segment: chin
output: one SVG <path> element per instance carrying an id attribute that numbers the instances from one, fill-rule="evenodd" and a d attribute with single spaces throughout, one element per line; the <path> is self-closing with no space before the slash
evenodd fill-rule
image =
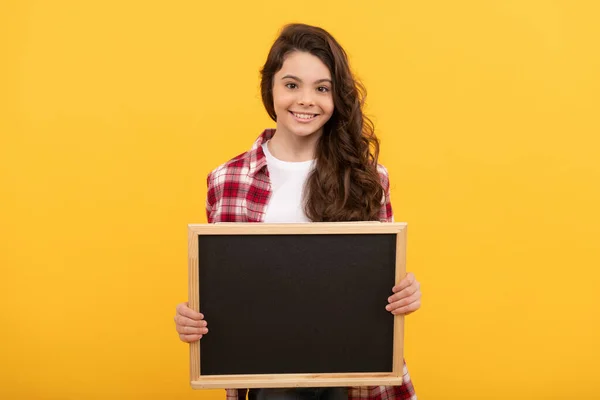
<path id="1" fill-rule="evenodd" d="M 303 138 L 307 138 L 312 136 L 315 135 L 319 135 L 321 132 L 321 130 L 314 131 L 310 130 L 312 131 L 304 131 L 300 132 L 292 131 L 292 132 L 295 136 Z"/>
<path id="2" fill-rule="evenodd" d="M 323 126 L 318 126 L 314 127 L 308 126 L 288 126 L 287 129 L 290 133 L 294 134 L 295 136 L 306 137 L 310 136 L 318 132 L 322 132 Z"/>
<path id="3" fill-rule="evenodd" d="M 312 135 L 320 131 L 320 128 L 316 130 L 309 129 L 291 130 L 291 132 L 295 135 L 303 137 L 307 137 Z"/>

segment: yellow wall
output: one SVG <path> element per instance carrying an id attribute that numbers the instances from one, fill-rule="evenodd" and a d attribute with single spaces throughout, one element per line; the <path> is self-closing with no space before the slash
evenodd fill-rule
<path id="1" fill-rule="evenodd" d="M 423 310 L 407 319 L 406 356 L 420 399 L 600 399 L 600 299 L 597 291 L 600 284 L 600 139 L 600 7 L 596 1 L 547 0 L 386 2 L 340 1 L 279 2 L 121 1 L 13 1 L 0 4 L 0 187 L 1 265 L 0 399 L 223 399 L 223 391 L 190 391 L 188 384 L 188 347 L 178 342 L 172 320 L 175 304 L 187 297 L 187 223 L 204 222 L 205 175 L 214 166 L 247 149 L 263 128 L 273 126 L 260 103 L 258 71 L 281 24 L 298 20 L 326 27 L 346 47 L 354 67 L 369 89 L 369 109 L 382 140 L 382 161 L 390 169 L 396 220 L 409 222 L 409 267 L 422 280 Z"/>

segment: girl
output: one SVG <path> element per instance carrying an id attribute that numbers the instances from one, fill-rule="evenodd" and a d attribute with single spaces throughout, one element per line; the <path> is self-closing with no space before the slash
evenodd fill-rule
<path id="1" fill-rule="evenodd" d="M 300 24 L 285 26 L 273 45 L 262 71 L 261 89 L 263 103 L 269 115 L 276 123 L 276 129 L 267 129 L 258 138 L 251 149 L 213 170 L 208 176 L 207 215 L 209 222 L 297 222 L 378 221 L 389 222 L 393 221 L 387 170 L 377 163 L 379 146 L 371 121 L 362 113 L 365 89 L 352 75 L 345 51 L 330 34 L 321 28 Z M 258 400 L 315 398 L 382 399 L 415 399 L 416 395 L 405 365 L 403 386 L 305 389 L 258 389 L 250 391 L 250 397 Z M 420 308 L 420 285 L 410 272 L 399 284 L 392 288 L 386 309 L 396 315 L 406 315 Z M 202 338 L 209 331 L 203 315 L 190 309 L 185 302 L 176 307 L 175 324 L 181 340 L 188 343 Z M 245 399 L 246 390 L 227 390 L 227 400 Z"/>

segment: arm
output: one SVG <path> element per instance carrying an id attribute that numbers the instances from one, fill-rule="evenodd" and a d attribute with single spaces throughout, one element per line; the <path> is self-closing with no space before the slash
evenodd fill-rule
<path id="1" fill-rule="evenodd" d="M 419 309 L 421 305 L 421 299 L 420 282 L 416 280 L 415 275 L 410 271 L 398 284 L 391 289 L 393 293 L 388 299 L 388 304 L 385 309 L 395 315 L 407 315 Z M 394 222 L 394 218 L 390 198 L 390 184 L 389 175 L 385 167 L 378 165 L 378 169 L 381 179 L 382 186 L 384 190 L 384 195 L 382 201 L 382 205 L 380 213 L 380 222 Z"/>
<path id="2" fill-rule="evenodd" d="M 208 333 L 207 323 L 204 319 L 204 315 L 189 308 L 188 303 L 184 302 L 176 305 L 176 314 L 174 318 L 175 325 L 181 341 L 189 343 L 195 341 L 200 340 L 204 334 Z M 206 213 L 209 224 L 215 221 L 216 204 L 217 200 L 216 188 L 213 182 L 213 173 L 211 172 L 207 178 L 207 185 L 208 187 L 206 205 Z"/>
<path id="3" fill-rule="evenodd" d="M 215 215 L 217 199 L 217 188 L 214 183 L 213 174 L 212 172 L 207 175 L 207 190 L 206 207 L 206 211 L 207 219 L 208 223 L 215 223 Z"/>
<path id="4" fill-rule="evenodd" d="M 394 221 L 392 208 L 390 196 L 390 184 L 389 175 L 387 170 L 383 165 L 378 165 L 377 167 L 379 175 L 380 175 L 381 183 L 384 193 L 383 197 L 379 217 L 380 222 L 392 222 Z"/>

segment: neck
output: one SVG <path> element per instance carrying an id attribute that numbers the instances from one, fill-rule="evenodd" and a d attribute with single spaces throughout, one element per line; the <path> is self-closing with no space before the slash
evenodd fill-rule
<path id="1" fill-rule="evenodd" d="M 319 131 L 304 137 L 288 133 L 281 130 L 277 129 L 274 135 L 268 143 L 269 150 L 273 156 L 282 161 L 293 162 L 300 162 L 313 160 L 316 156 L 316 149 L 318 141 L 322 134 L 322 130 Z"/>

